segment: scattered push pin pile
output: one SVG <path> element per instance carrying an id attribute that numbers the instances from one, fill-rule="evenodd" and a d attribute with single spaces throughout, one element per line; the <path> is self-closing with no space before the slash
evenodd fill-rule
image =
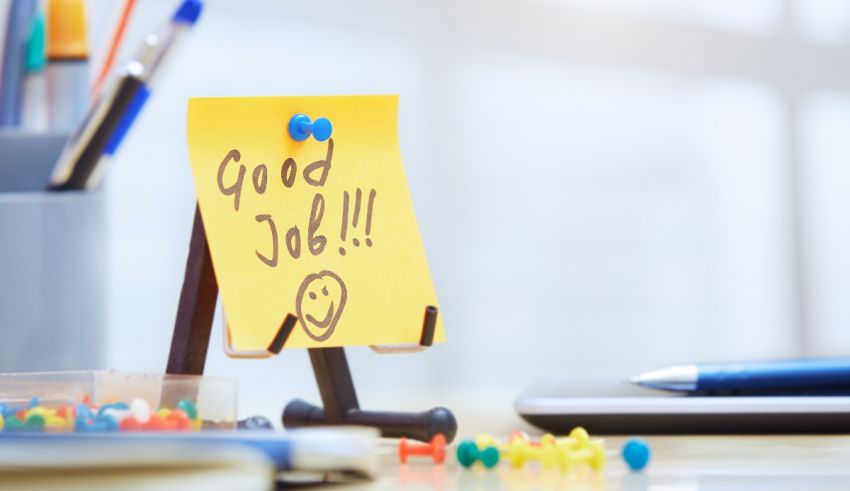
<path id="1" fill-rule="evenodd" d="M 569 436 L 559 438 L 549 434 L 543 435 L 539 441 L 533 441 L 524 434 L 515 432 L 506 444 L 499 442 L 490 435 L 481 435 L 474 441 L 469 440 L 461 442 L 457 448 L 457 460 L 464 468 L 470 468 L 478 461 L 484 467 L 490 469 L 495 467 L 503 456 L 515 468 L 520 468 L 531 462 L 537 462 L 545 469 L 558 468 L 563 471 L 567 471 L 578 466 L 587 466 L 596 471 L 601 471 L 610 455 L 603 440 L 598 438 L 591 438 L 583 428 L 577 427 L 572 430 Z M 631 470 L 640 471 L 648 464 L 650 457 L 649 446 L 640 438 L 633 438 L 626 442 L 620 454 Z"/>
<path id="2" fill-rule="evenodd" d="M 13 407 L 0 404 L 0 431 L 7 432 L 104 432 L 131 431 L 199 431 L 203 423 L 193 402 L 187 399 L 180 400 L 175 408 L 160 408 L 153 412 L 145 400 L 138 398 L 133 400 L 128 404 L 124 402 L 116 402 L 99 406 L 89 403 L 87 399 L 75 405 L 61 405 L 57 407 L 43 406 L 37 398 L 33 398 L 27 406 Z"/>

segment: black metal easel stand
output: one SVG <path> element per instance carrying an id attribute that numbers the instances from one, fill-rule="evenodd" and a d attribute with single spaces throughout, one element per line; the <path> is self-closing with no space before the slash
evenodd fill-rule
<path id="1" fill-rule="evenodd" d="M 418 413 L 366 411 L 359 408 L 356 392 L 343 347 L 330 348 L 312 348 L 308 350 L 324 407 L 320 408 L 301 400 L 294 400 L 285 407 L 282 418 L 285 428 L 332 425 L 357 425 L 377 428 L 386 437 L 406 437 L 428 442 L 436 433 L 442 433 L 449 442 L 454 438 L 457 428 L 456 420 L 450 410 L 440 407 Z M 203 374 L 218 291 L 203 223 L 199 211 L 196 207 L 190 246 L 167 367 L 168 374 Z M 420 345 L 429 347 L 433 339 L 437 313 L 436 307 L 427 307 Z M 280 351 L 293 327 L 292 316 L 287 317 L 269 349 L 276 353 Z"/>
<path id="2" fill-rule="evenodd" d="M 379 428 L 383 437 L 406 437 L 422 441 L 428 441 L 438 433 L 442 433 L 450 442 L 456 434 L 457 424 L 453 414 L 447 408 L 439 407 L 419 413 L 373 411 L 366 411 L 359 408 L 357 397 L 343 348 L 317 348 L 308 350 L 321 395 L 324 409 L 300 400 L 295 400 L 289 403 L 284 410 L 282 419 L 285 427 L 289 428 L 325 425 L 355 425 Z"/>

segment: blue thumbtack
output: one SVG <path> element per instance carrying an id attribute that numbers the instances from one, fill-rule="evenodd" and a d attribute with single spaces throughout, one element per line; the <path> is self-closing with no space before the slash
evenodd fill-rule
<path id="1" fill-rule="evenodd" d="M 648 444 L 643 440 L 639 438 L 630 438 L 622 448 L 622 457 L 633 472 L 634 471 L 640 471 L 648 464 L 651 456 L 651 452 Z"/>
<path id="2" fill-rule="evenodd" d="M 312 134 L 315 139 L 320 142 L 326 141 L 332 135 L 332 126 L 330 121 L 326 118 L 319 118 L 313 122 L 307 115 L 299 113 L 294 115 L 289 122 L 288 129 L 291 138 L 297 141 L 304 141 Z"/>

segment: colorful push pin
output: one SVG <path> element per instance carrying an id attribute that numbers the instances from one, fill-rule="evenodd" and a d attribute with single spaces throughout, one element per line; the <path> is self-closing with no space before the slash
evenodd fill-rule
<path id="1" fill-rule="evenodd" d="M 264 431 L 269 430 L 274 430 L 274 427 L 270 420 L 269 420 L 263 416 L 252 416 L 237 422 L 237 429 L 242 430 L 260 430 Z"/>
<path id="2" fill-rule="evenodd" d="M 129 432 L 137 432 L 143 430 L 143 424 L 137 420 L 134 416 L 129 416 L 121 420 L 119 427 L 120 431 Z"/>
<path id="3" fill-rule="evenodd" d="M 441 465 L 445 460 L 446 448 L 446 441 L 445 436 L 441 434 L 437 434 L 432 439 L 430 443 L 422 444 L 409 444 L 407 438 L 402 437 L 399 442 L 398 452 L 401 463 L 407 463 L 408 456 L 413 455 L 431 456 L 434 462 Z"/>
<path id="4" fill-rule="evenodd" d="M 21 409 L 20 407 L 2 406 L 3 412 L 3 416 L 7 418 L 13 416 L 17 415 L 17 414 Z"/>
<path id="5" fill-rule="evenodd" d="M 176 408 L 182 411 L 187 415 L 189 419 L 193 420 L 197 418 L 198 416 L 197 408 L 191 400 L 187 399 L 182 399 L 177 403 Z"/>
<path id="6" fill-rule="evenodd" d="M 292 139 L 296 141 L 304 141 L 312 134 L 316 141 L 323 142 L 330 138 L 332 131 L 332 123 L 326 118 L 319 118 L 313 121 L 306 115 L 300 113 L 294 115 L 290 120 L 288 127 L 288 131 Z"/>
<path id="7" fill-rule="evenodd" d="M 34 415 L 38 415 L 44 417 L 50 415 L 55 414 L 55 411 L 39 406 L 35 406 L 28 410 L 26 414 L 27 419 Z"/>
<path id="8" fill-rule="evenodd" d="M 559 443 L 558 440 L 553 434 L 549 433 L 546 433 L 541 436 L 539 441 L 541 446 L 552 445 L 556 445 Z"/>
<path id="9" fill-rule="evenodd" d="M 623 459 L 632 471 L 639 471 L 645 468 L 649 461 L 651 456 L 650 446 L 643 440 L 639 438 L 630 438 L 623 447 L 621 454 Z"/>
<path id="10" fill-rule="evenodd" d="M 192 420 L 187 416 L 185 412 L 179 409 L 174 409 L 169 415 L 167 419 L 170 429 L 181 431 L 191 430 L 192 426 Z"/>
<path id="11" fill-rule="evenodd" d="M 143 424 L 143 430 L 148 431 L 166 431 L 170 428 L 166 421 L 159 413 L 156 413 L 151 415 L 147 423 Z"/>
<path id="12" fill-rule="evenodd" d="M 568 450 L 559 448 L 553 445 L 535 446 L 530 442 L 521 438 L 515 438 L 509 443 L 507 451 L 507 457 L 511 464 L 515 468 L 521 468 L 529 461 L 537 461 L 541 463 L 544 469 L 550 469 L 554 468 L 557 462 L 564 460 L 564 455 Z"/>
<path id="13" fill-rule="evenodd" d="M 96 415 L 99 416 L 103 415 L 106 411 L 111 410 L 119 410 L 124 411 L 129 410 L 129 405 L 123 402 L 114 402 L 116 403 L 106 404 L 99 408 Z"/>
<path id="14" fill-rule="evenodd" d="M 45 422 L 45 417 L 41 414 L 34 414 L 27 417 L 25 421 L 25 425 L 26 431 L 32 431 L 39 432 L 44 430 L 46 421 Z"/>
<path id="15" fill-rule="evenodd" d="M 60 432 L 68 430 L 68 425 L 66 420 L 58 416 L 47 416 L 45 419 L 45 427 L 46 431 L 56 432 Z"/>
<path id="16" fill-rule="evenodd" d="M 469 468 L 477 462 L 481 462 L 484 467 L 489 469 L 495 467 L 498 463 L 500 459 L 499 449 L 494 446 L 488 446 L 480 449 L 476 442 L 468 440 L 460 443 L 457 448 L 456 455 L 459 463 L 465 468 Z"/>
<path id="17" fill-rule="evenodd" d="M 8 417 L 5 421 L 5 432 L 14 432 L 25 431 L 26 427 L 24 423 L 15 415 Z"/>
<path id="18" fill-rule="evenodd" d="M 541 446 L 554 443 L 556 439 L 552 434 L 549 433 L 543 434 L 540 440 L 534 440 L 526 433 L 520 430 L 514 430 L 510 435 L 508 439 L 508 444 L 516 440 L 522 440 L 528 443 L 532 447 L 541 447 Z"/>
<path id="19" fill-rule="evenodd" d="M 500 454 L 507 452 L 508 445 L 499 442 L 496 438 L 491 435 L 487 434 L 480 434 L 476 436 L 475 442 L 479 450 L 482 450 L 488 447 L 494 447 L 498 450 Z"/>
<path id="20" fill-rule="evenodd" d="M 520 430 L 514 430 L 510 435 L 509 439 L 509 443 L 517 439 L 521 439 L 526 441 L 530 441 L 528 434 Z"/>
<path id="21" fill-rule="evenodd" d="M 28 428 L 33 431 L 42 431 L 46 429 L 53 431 L 59 431 L 65 428 L 65 420 L 57 416 L 57 410 L 48 408 L 41 406 L 35 406 L 27 411 L 26 422 Z"/>
<path id="22" fill-rule="evenodd" d="M 150 418 L 151 414 L 150 406 L 148 404 L 145 399 L 139 398 L 131 400 L 130 407 L 130 413 L 132 417 L 137 423 L 142 424 L 147 423 Z M 132 422 L 127 425 L 133 426 Z"/>
<path id="23" fill-rule="evenodd" d="M 572 429 L 568 437 L 572 442 L 574 446 L 580 448 L 586 446 L 590 441 L 590 437 L 587 431 L 582 427 L 579 426 Z"/>
<path id="24" fill-rule="evenodd" d="M 583 447 L 566 450 L 563 454 L 559 455 L 559 462 L 563 470 L 567 470 L 577 465 L 585 464 L 597 471 L 602 470 L 605 465 L 607 456 L 604 444 L 600 442 L 590 442 Z"/>
<path id="25" fill-rule="evenodd" d="M 604 440 L 596 438 L 592 440 L 584 428 L 580 427 L 576 427 L 570 432 L 569 436 L 558 438 L 550 434 L 544 434 L 541 438 L 541 445 L 555 445 L 561 448 L 574 449 L 584 448 L 593 442 L 604 444 Z"/>
<path id="26" fill-rule="evenodd" d="M 81 432 L 89 431 L 94 416 L 89 407 L 85 403 L 81 403 L 76 406 L 74 425 L 74 431 Z"/>
<path id="27" fill-rule="evenodd" d="M 94 422 L 89 426 L 88 430 L 94 432 L 115 432 L 120 430 L 120 424 L 117 418 L 111 414 L 105 413 L 95 417 Z"/>
<path id="28" fill-rule="evenodd" d="M 476 436 L 475 444 L 480 448 L 484 448 L 497 445 L 497 441 L 492 435 L 486 434 L 480 434 Z"/>

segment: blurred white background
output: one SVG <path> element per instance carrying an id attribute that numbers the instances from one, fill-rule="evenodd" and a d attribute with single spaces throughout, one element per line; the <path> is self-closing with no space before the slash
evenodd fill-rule
<path id="1" fill-rule="evenodd" d="M 208 0 L 200 23 L 175 54 L 108 174 L 108 366 L 127 371 L 164 371 L 183 273 L 195 200 L 185 141 L 185 106 L 189 96 L 223 96 L 399 93 L 401 147 L 450 342 L 427 352 L 408 356 L 380 356 L 360 348 L 348 350 L 363 407 L 449 404 L 460 394 L 503 413 L 523 387 L 537 380 L 618 380 L 636 371 L 679 362 L 812 355 L 838 355 L 850 352 L 850 137 L 850 4 L 841 0 L 708 0 L 369 1 L 365 2 Z M 221 320 L 217 318 L 206 373 L 239 378 L 242 415 L 261 413 L 278 420 L 283 403 L 296 396 L 319 402 L 305 350 L 291 350 L 270 361 L 227 360 L 220 347 Z M 176 0 L 143 0 L 131 20 L 121 59 L 174 10 Z M 119 2 L 89 0 L 96 59 L 110 35 Z"/>

